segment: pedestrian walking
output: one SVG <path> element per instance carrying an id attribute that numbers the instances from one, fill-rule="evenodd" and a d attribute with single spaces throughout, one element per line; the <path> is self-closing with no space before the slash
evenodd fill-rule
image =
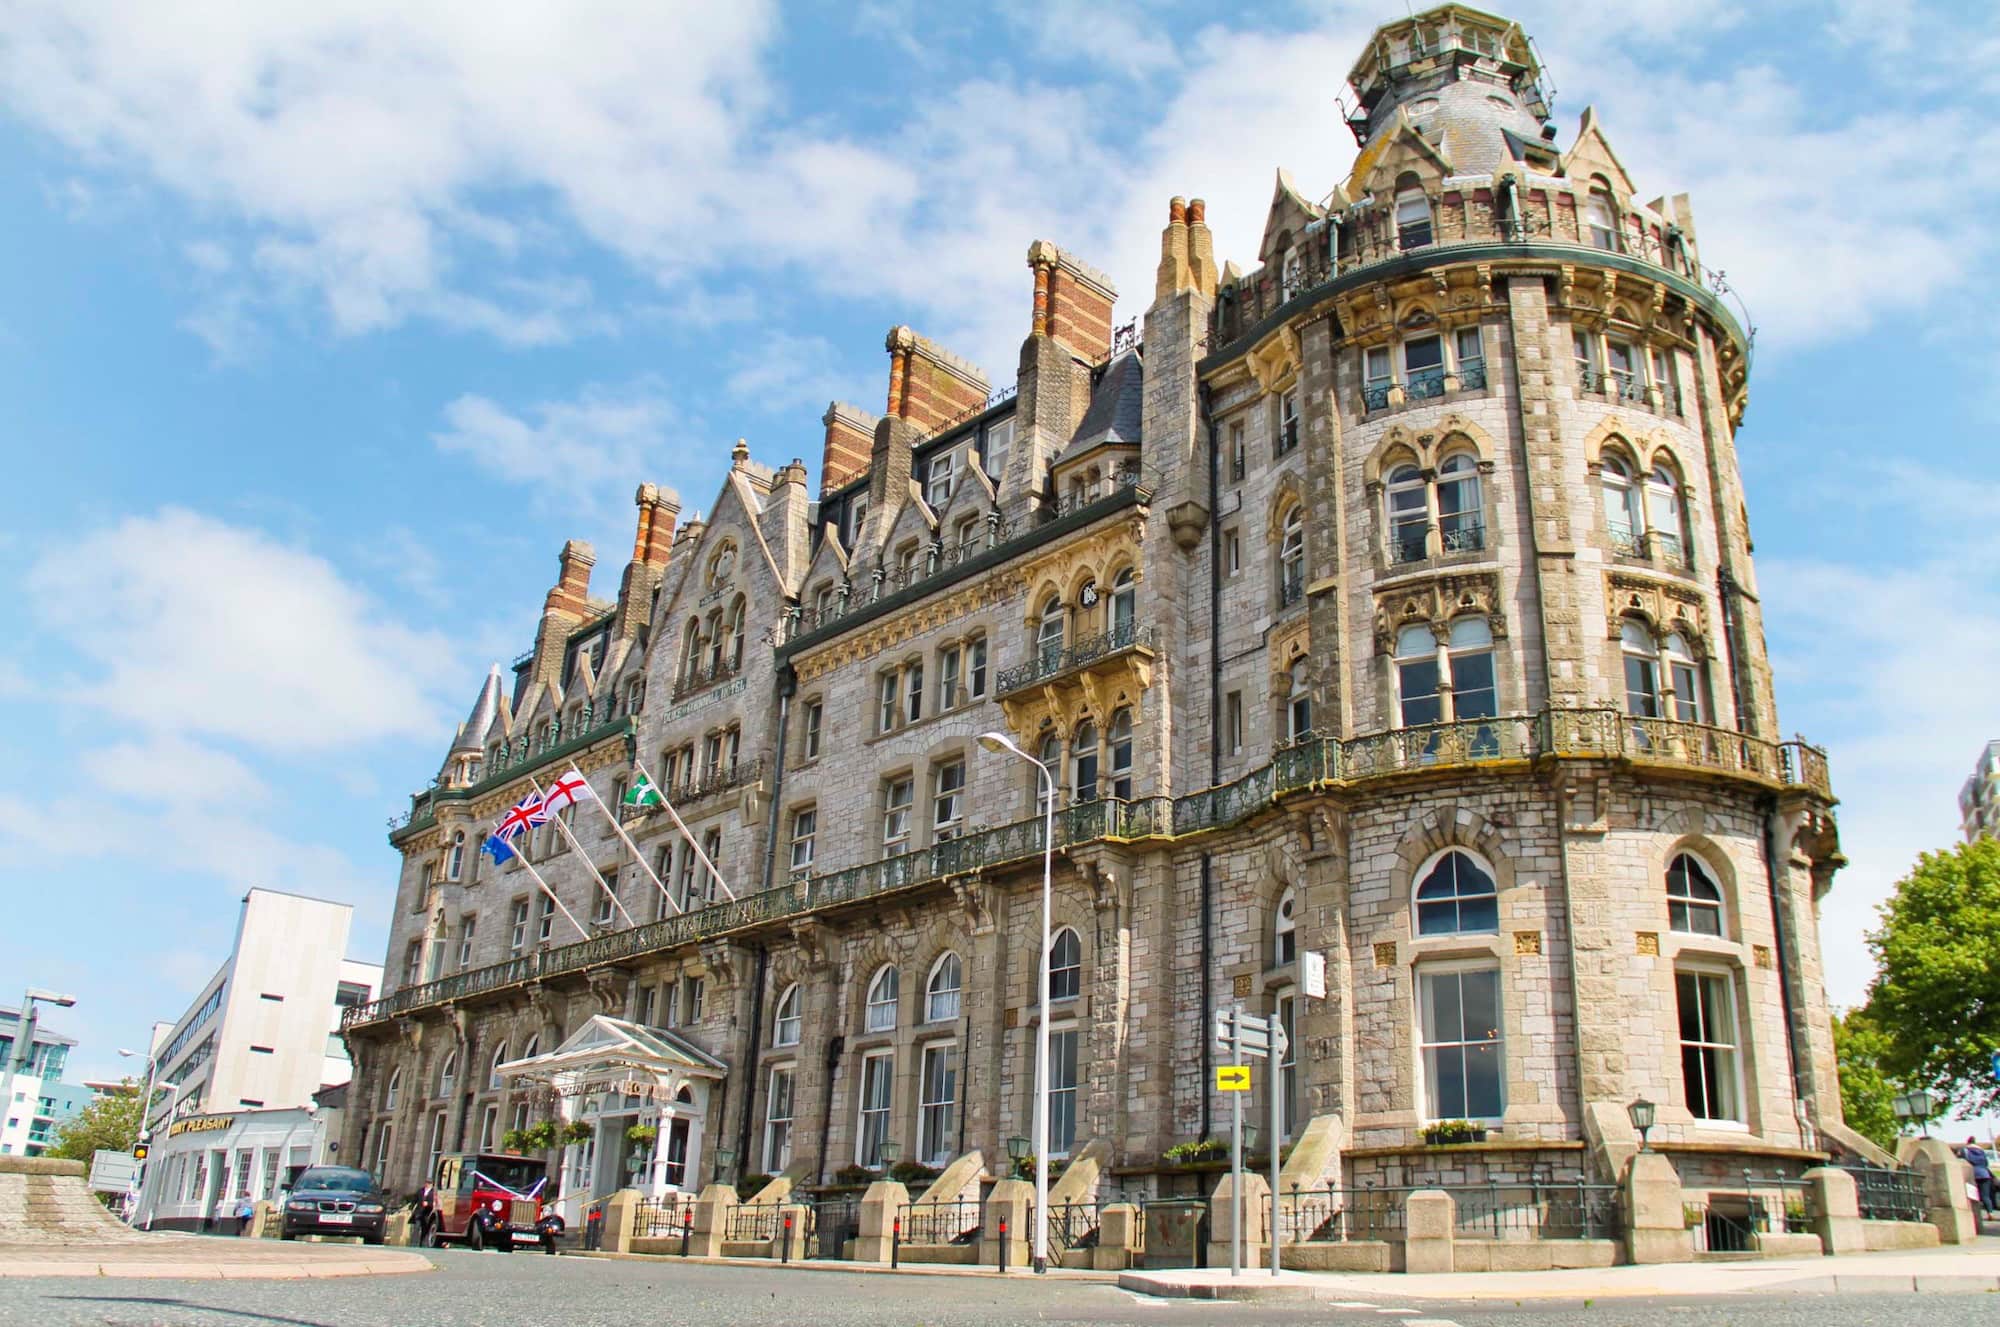
<path id="1" fill-rule="evenodd" d="M 248 1236 L 252 1231 L 256 1205 L 254 1200 L 249 1194 L 243 1194 L 237 1205 L 236 1212 L 238 1227 L 235 1233 L 240 1237 Z"/>
<path id="2" fill-rule="evenodd" d="M 1966 1162 L 1970 1165 L 1981 1208 L 1990 1215 L 2000 1211 L 2000 1196 L 1997 1195 L 1990 1154 L 1979 1146 L 1974 1138 L 1968 1137 L 1962 1154 Z"/>
<path id="3" fill-rule="evenodd" d="M 413 1219 L 417 1229 L 419 1247 L 430 1247 L 440 1214 L 436 1186 L 428 1181 L 419 1188 L 414 1206 Z"/>

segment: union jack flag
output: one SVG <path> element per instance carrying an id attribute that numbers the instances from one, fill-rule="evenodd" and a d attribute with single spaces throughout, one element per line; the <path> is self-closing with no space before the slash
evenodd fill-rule
<path id="1" fill-rule="evenodd" d="M 492 831 L 490 837 L 507 842 L 524 829 L 532 828 L 545 823 L 551 814 L 542 795 L 531 792 L 518 803 L 508 810 Z"/>

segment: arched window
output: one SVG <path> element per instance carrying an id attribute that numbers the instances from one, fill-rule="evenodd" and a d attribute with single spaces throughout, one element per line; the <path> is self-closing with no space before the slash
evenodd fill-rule
<path id="1" fill-rule="evenodd" d="M 1635 717 L 1654 718 L 1661 717 L 1658 649 L 1650 630 L 1640 622 L 1628 620 L 1621 627 L 1621 648 L 1624 664 L 1627 713 Z"/>
<path id="2" fill-rule="evenodd" d="M 724 652 L 732 669 L 741 668 L 746 611 L 746 600 L 740 596 L 735 601 L 730 613 L 727 629 L 727 646 Z"/>
<path id="3" fill-rule="evenodd" d="M 1081 944 L 1075 929 L 1065 927 L 1057 933 L 1052 942 L 1049 958 L 1049 993 L 1051 1001 L 1073 999 L 1081 993 Z"/>
<path id="4" fill-rule="evenodd" d="M 395 1110 L 399 1103 L 401 1080 L 400 1068 L 392 1071 L 386 1086 L 383 1101 L 383 1109 L 389 1111 Z"/>
<path id="5" fill-rule="evenodd" d="M 1673 858 L 1666 876 L 1671 929 L 1676 932 L 1720 937 L 1721 933 L 1722 892 L 1705 866 L 1691 854 L 1679 853 Z"/>
<path id="6" fill-rule="evenodd" d="M 507 1061 L 507 1044 L 503 1040 L 496 1048 L 490 1061 L 486 1087 L 490 1090 L 500 1090 L 504 1083 L 499 1067 Z"/>
<path id="7" fill-rule="evenodd" d="M 699 620 L 691 617 L 685 628 L 681 665 L 681 681 L 684 685 L 690 683 L 698 676 L 701 666 L 702 640 Z"/>
<path id="8" fill-rule="evenodd" d="M 1441 722 L 1442 712 L 1439 690 L 1440 675 L 1436 637 L 1427 625 L 1412 625 L 1403 628 L 1398 634 L 1395 658 L 1400 719 L 1403 728 Z"/>
<path id="9" fill-rule="evenodd" d="M 1470 454 L 1462 452 L 1448 457 L 1441 466 L 1437 486 L 1437 501 L 1442 551 L 1446 554 L 1479 550 L 1484 547 L 1484 527 L 1481 487 L 1476 458 Z"/>
<path id="10" fill-rule="evenodd" d="M 1679 481 L 1671 470 L 1663 464 L 1654 468 L 1647 480 L 1645 488 L 1647 524 L 1652 536 L 1652 551 L 1658 558 L 1675 565 L 1682 565 L 1687 561 L 1683 538 L 1683 519 Z"/>
<path id="11" fill-rule="evenodd" d="M 1639 538 L 1644 530 L 1644 519 L 1631 468 L 1622 457 L 1606 453 L 1602 460 L 1600 475 L 1604 508 L 1614 551 L 1635 555 L 1639 550 Z"/>
<path id="12" fill-rule="evenodd" d="M 465 853 L 466 835 L 463 831 L 457 831 L 454 836 L 448 859 L 447 872 L 448 879 L 455 881 L 459 880 L 462 872 Z"/>
<path id="13" fill-rule="evenodd" d="M 1663 656 L 1668 681 L 1673 693 L 1674 717 L 1685 722 L 1702 723 L 1707 721 L 1702 670 L 1682 635 L 1677 632 L 1669 634 L 1664 643 Z"/>
<path id="14" fill-rule="evenodd" d="M 1059 596 L 1051 595 L 1044 603 L 1040 614 L 1036 640 L 1036 648 L 1044 667 L 1052 667 L 1061 654 L 1064 640 L 1064 610 Z"/>
<path id="15" fill-rule="evenodd" d="M 438 1082 L 438 1096 L 450 1096 L 455 1084 L 457 1067 L 457 1054 L 454 1050 L 446 1055 L 439 1069 Z"/>
<path id="16" fill-rule="evenodd" d="M 1295 743 L 1309 739 L 1312 732 L 1312 706 L 1309 659 L 1303 656 L 1292 661 L 1288 671 L 1289 687 L 1284 713 L 1284 736 L 1287 743 Z"/>
<path id="17" fill-rule="evenodd" d="M 1303 596 L 1305 546 L 1303 526 L 1303 507 L 1294 503 L 1286 513 L 1282 523 L 1279 556 L 1280 573 L 1279 598 L 1281 608 L 1297 603 Z"/>
<path id="18" fill-rule="evenodd" d="M 953 952 L 947 952 L 936 961 L 930 974 L 926 989 L 926 1021 L 932 1023 L 949 1021 L 958 1018 L 961 1005 L 961 967 L 959 957 Z"/>
<path id="19" fill-rule="evenodd" d="M 1290 247 L 1284 251 L 1281 262 L 1281 298 L 1288 300 L 1298 293 L 1303 283 L 1303 253 L 1298 247 Z"/>
<path id="20" fill-rule="evenodd" d="M 1616 215 L 1607 185 L 1599 184 L 1592 188 L 1585 202 L 1585 217 L 1589 240 L 1595 248 L 1615 252 L 1619 247 Z"/>
<path id="21" fill-rule="evenodd" d="M 1086 719 L 1078 726 L 1072 743 L 1073 797 L 1078 802 L 1094 801 L 1098 796 L 1099 755 L 1098 744 L 1098 731 L 1094 722 Z"/>
<path id="22" fill-rule="evenodd" d="M 1489 934 L 1498 932 L 1497 894 L 1494 879 L 1469 853 L 1452 849 L 1441 855 L 1421 879 L 1416 892 L 1418 935 Z"/>
<path id="23" fill-rule="evenodd" d="M 1129 801 L 1133 795 L 1133 720 L 1130 708 L 1122 708 L 1114 713 L 1108 732 L 1110 796 Z"/>
<path id="24" fill-rule="evenodd" d="M 1122 644 L 1130 641 L 1136 619 L 1136 580 L 1132 569 L 1127 568 L 1120 571 L 1114 580 L 1110 604 L 1110 627 L 1118 643 Z"/>
<path id="25" fill-rule="evenodd" d="M 1398 182 L 1395 200 L 1395 216 L 1399 249 L 1407 250 L 1428 246 L 1432 241 L 1432 217 L 1429 201 L 1420 184 L 1413 175 L 1405 175 Z"/>
<path id="26" fill-rule="evenodd" d="M 1427 557 L 1426 536 L 1429 522 L 1427 485 L 1418 466 L 1407 464 L 1396 468 L 1390 475 L 1385 495 L 1389 533 L 1389 554 L 1392 564 L 1420 561 Z"/>
<path id="27" fill-rule="evenodd" d="M 865 1016 L 865 1029 L 870 1032 L 891 1031 L 897 1026 L 899 991 L 899 971 L 893 964 L 881 966 L 872 979 L 867 992 Z"/>
<path id="28" fill-rule="evenodd" d="M 795 983 L 786 988 L 778 999 L 775 1010 L 773 1030 L 773 1047 L 796 1046 L 800 1040 L 801 1031 L 800 986 Z"/>
<path id="29" fill-rule="evenodd" d="M 539 1053 L 539 1034 L 530 1037 L 522 1052 L 522 1060 L 534 1059 Z"/>
<path id="30" fill-rule="evenodd" d="M 1046 815 L 1060 780 L 1062 769 L 1062 750 L 1060 737 L 1052 730 L 1045 732 L 1037 752 L 1038 758 L 1048 771 L 1046 785 L 1040 771 L 1030 769 L 1031 794 L 1038 814 Z"/>
<path id="31" fill-rule="evenodd" d="M 1295 889 L 1288 886 L 1279 897 L 1275 911 L 1273 926 L 1273 967 L 1283 967 L 1291 964 L 1297 960 L 1297 927 L 1296 912 L 1297 902 Z"/>

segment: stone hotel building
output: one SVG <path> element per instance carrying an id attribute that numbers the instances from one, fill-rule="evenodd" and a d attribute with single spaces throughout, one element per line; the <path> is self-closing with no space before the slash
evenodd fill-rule
<path id="1" fill-rule="evenodd" d="M 1050 1151 L 1094 1160 L 1101 1195 L 1206 1192 L 1165 1150 L 1228 1130 L 1206 1011 L 1234 1004 L 1281 1019 L 1291 1046 L 1275 1077 L 1293 1184 L 1396 1185 L 1614 1176 L 1636 1141 L 1628 1103 L 1657 1103 L 1651 1138 L 1684 1178 L 1801 1170 L 1829 1151 L 1868 1149 L 1843 1127 L 1821 970 L 1818 907 L 1841 861 L 1823 752 L 1781 737 L 1735 439 L 1747 399 L 1747 334 L 1709 277 L 1687 197 L 1644 198 L 1593 111 L 1559 132 L 1526 34 L 1508 21 L 1452 4 L 1382 26 L 1353 67 L 1342 111 L 1360 149 L 1346 180 L 1317 202 L 1279 173 L 1258 252 L 1218 266 L 1202 199 L 1168 201 L 1155 287 L 1123 324 L 1107 277 L 1048 239 L 1028 246 L 1019 363 L 1001 380 L 905 326 L 889 331 L 883 410 L 829 407 L 815 488 L 802 461 L 761 465 L 743 443 L 700 520 L 668 488 L 640 485 L 634 549 L 611 597 L 593 595 L 591 548 L 566 545 L 529 652 L 493 675 L 390 840 L 401 855 L 383 997 L 348 1013 L 356 1070 L 343 1150 L 407 1191 L 440 1151 L 486 1149 L 545 1117 L 582 1125 L 548 1156 L 570 1202 L 626 1187 L 695 1190 L 720 1172 L 785 1174 L 802 1190 L 896 1155 L 938 1167 L 975 1153 L 993 1174 L 1031 1122 L 1041 922 L 1043 796 L 1034 766 L 976 741 L 996 729 L 1055 771 Z M 643 867 L 589 804 L 524 841 L 564 908 L 478 848 L 505 808 L 574 765 L 614 808 L 643 765 L 676 808 L 620 813 Z M 1442 1151 L 1426 1127 L 1462 1119 L 1486 1141 Z M 1306 952 L 1325 956 L 1325 998 L 1300 990 Z M 1273 1078 L 1258 1070 L 1251 1118 L 1264 1119 Z"/>

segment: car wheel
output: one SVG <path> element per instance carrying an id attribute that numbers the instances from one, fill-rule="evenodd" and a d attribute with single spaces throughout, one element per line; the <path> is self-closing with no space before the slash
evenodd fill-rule
<path id="1" fill-rule="evenodd" d="M 467 1244 L 474 1253 L 483 1251 L 485 1244 L 483 1227 L 475 1220 L 468 1225 Z"/>
<path id="2" fill-rule="evenodd" d="M 420 1243 L 422 1247 L 431 1248 L 437 1248 L 442 1247 L 444 1243 L 440 1227 L 433 1225 L 423 1230 Z"/>
<path id="3" fill-rule="evenodd" d="M 297 1232 L 288 1227 L 281 1228 L 280 1237 L 281 1241 L 294 1241 L 297 1237 Z"/>

